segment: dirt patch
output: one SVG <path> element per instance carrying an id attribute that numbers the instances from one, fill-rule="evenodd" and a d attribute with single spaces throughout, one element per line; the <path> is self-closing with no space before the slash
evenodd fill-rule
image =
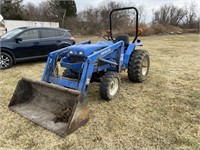
<path id="1" fill-rule="evenodd" d="M 41 80 L 42 75 L 45 62 L 36 62 L 19 64 L 10 69 L 1 71 L 0 77 L 0 117 L 1 119 L 0 124 L 1 128 L 0 133 L 0 149 L 92 149 L 163 149 L 196 149 L 200 149 L 200 65 L 199 61 L 200 55 L 200 36 L 196 34 L 189 34 L 185 35 L 153 36 L 140 38 L 145 46 L 139 48 L 148 50 L 150 55 L 151 63 L 149 78 L 143 84 L 132 83 L 128 80 L 126 71 L 121 73 L 121 80 L 122 82 L 120 94 L 115 100 L 108 102 L 102 100 L 98 94 L 99 90 L 99 83 L 94 83 L 89 86 L 88 98 L 90 111 L 90 119 L 87 124 L 63 139 L 47 130 L 44 129 L 8 110 L 7 106 L 13 93 L 18 80 L 23 76 L 37 80 Z M 99 37 L 86 37 L 77 39 L 80 41 L 90 39 L 96 41 Z"/>
<path id="2" fill-rule="evenodd" d="M 56 118 L 54 120 L 55 123 L 60 122 L 66 122 L 67 123 L 72 112 L 72 108 L 66 108 L 64 109 L 60 112 L 56 114 Z"/>

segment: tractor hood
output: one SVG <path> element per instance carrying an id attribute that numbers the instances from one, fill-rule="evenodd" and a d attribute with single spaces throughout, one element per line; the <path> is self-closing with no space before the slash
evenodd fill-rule
<path id="1" fill-rule="evenodd" d="M 95 51 L 97 51 L 109 46 L 113 44 L 113 42 L 111 41 L 98 41 L 97 43 L 91 44 L 78 44 L 71 46 L 68 47 L 68 49 L 70 53 L 70 55 L 82 56 L 86 56 L 86 57 L 93 53 Z"/>

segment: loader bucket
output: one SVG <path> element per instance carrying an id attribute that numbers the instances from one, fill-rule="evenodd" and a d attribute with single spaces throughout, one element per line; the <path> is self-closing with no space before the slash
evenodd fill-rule
<path id="1" fill-rule="evenodd" d="M 41 81 L 36 81 L 26 78 L 22 78 L 19 82 L 11 99 L 10 103 L 8 107 L 13 111 L 28 119 L 57 134 L 63 137 L 71 133 L 82 125 L 86 124 L 89 118 L 89 114 L 88 109 L 87 102 L 84 98 L 82 93 L 78 91 L 66 88 L 56 85 L 48 83 Z"/>

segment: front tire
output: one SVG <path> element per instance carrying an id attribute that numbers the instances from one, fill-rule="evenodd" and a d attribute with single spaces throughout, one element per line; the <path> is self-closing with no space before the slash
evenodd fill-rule
<path id="1" fill-rule="evenodd" d="M 12 67 L 13 63 L 13 61 L 12 57 L 8 54 L 4 52 L 1 52 L 0 61 L 0 69 L 7 69 L 11 67 Z"/>
<path id="2" fill-rule="evenodd" d="M 100 84 L 100 88 L 99 93 L 100 91 L 100 96 L 104 99 L 108 101 L 114 99 L 119 94 L 120 88 L 120 77 L 119 73 L 113 72 L 107 72 L 102 78 Z"/>
<path id="3" fill-rule="evenodd" d="M 144 50 L 134 50 L 130 57 L 128 65 L 128 77 L 131 82 L 140 82 L 140 83 L 146 80 L 149 72 L 150 64 L 150 60 L 148 52 Z"/>

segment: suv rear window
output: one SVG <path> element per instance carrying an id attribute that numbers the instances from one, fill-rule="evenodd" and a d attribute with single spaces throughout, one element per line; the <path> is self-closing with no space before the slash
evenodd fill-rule
<path id="1" fill-rule="evenodd" d="M 57 36 L 63 36 L 65 33 L 65 31 L 61 30 L 57 30 Z"/>
<path id="2" fill-rule="evenodd" d="M 57 33 L 56 30 L 52 29 L 42 29 L 40 30 L 41 36 L 41 38 L 48 38 L 53 37 L 57 37 Z"/>
<path id="3" fill-rule="evenodd" d="M 72 35 L 67 31 L 64 32 L 67 34 L 64 34 L 68 37 L 72 37 Z"/>

